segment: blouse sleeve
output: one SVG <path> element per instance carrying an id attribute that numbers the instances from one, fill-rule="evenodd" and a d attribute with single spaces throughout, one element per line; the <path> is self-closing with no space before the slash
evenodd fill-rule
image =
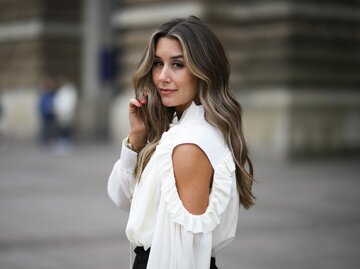
<path id="1" fill-rule="evenodd" d="M 187 211 L 178 195 L 171 156 L 173 149 L 178 143 L 168 138 L 166 143 L 162 143 L 158 146 L 159 160 L 158 167 L 161 167 L 158 174 L 161 179 L 161 196 L 158 216 L 150 253 L 148 265 L 147 269 L 184 268 L 190 269 L 203 268 L 210 268 L 210 264 L 213 242 L 213 232 L 222 220 L 222 216 L 228 205 L 230 200 L 235 170 L 235 165 L 230 153 L 214 168 L 214 176 L 212 188 L 209 198 L 209 204 L 205 212 L 200 215 L 194 215 Z"/>
<path id="2" fill-rule="evenodd" d="M 120 158 L 114 165 L 109 177 L 108 181 L 107 190 L 108 194 L 113 202 L 122 209 L 129 212 L 134 186 L 133 174 L 137 161 L 137 154 L 126 147 L 123 142 L 121 151 Z"/>

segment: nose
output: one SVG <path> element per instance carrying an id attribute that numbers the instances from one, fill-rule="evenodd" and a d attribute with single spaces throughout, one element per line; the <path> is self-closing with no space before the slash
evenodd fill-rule
<path id="1" fill-rule="evenodd" d="M 168 83 L 170 82 L 170 78 L 169 69 L 165 64 L 161 69 L 158 79 L 159 79 L 159 81 L 163 82 Z"/>

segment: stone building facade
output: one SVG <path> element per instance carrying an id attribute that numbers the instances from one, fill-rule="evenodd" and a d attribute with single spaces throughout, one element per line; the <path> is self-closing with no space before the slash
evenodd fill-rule
<path id="1" fill-rule="evenodd" d="M 70 1 L 50 1 L 30 0 L 26 1 L 16 0 L 0 0 L 0 56 L 2 60 L 0 64 L 0 84 L 2 88 L 35 87 L 43 74 L 61 72 L 69 76 L 72 81 L 79 82 L 80 58 L 80 30 L 81 17 L 80 0 Z"/>
<path id="2" fill-rule="evenodd" d="M 360 1 L 264 1 L 260 0 L 246 1 L 161 1 L 138 0 L 134 1 L 118 1 L 118 10 L 113 13 L 112 22 L 117 34 L 115 40 L 123 52 L 119 62 L 123 70 L 119 80 L 122 89 L 131 88 L 131 73 L 134 69 L 151 32 L 158 24 L 172 17 L 181 17 L 195 14 L 210 24 L 224 45 L 232 67 L 231 84 L 244 109 L 244 120 L 246 136 L 252 148 L 279 153 L 280 156 L 297 156 L 305 154 L 319 154 L 344 151 L 356 151 L 360 149 L 360 56 Z"/>
<path id="3" fill-rule="evenodd" d="M 38 127 L 36 106 L 38 89 L 42 77 L 49 75 L 55 76 L 60 75 L 65 76 L 78 86 L 80 81 L 81 28 L 81 0 L 65 1 L 57 0 L 53 1 L 31 0 L 0 0 L 0 89 L 2 116 L 1 121 L 1 130 L 7 137 L 16 138 L 30 138 L 36 135 Z"/>
<path id="4" fill-rule="evenodd" d="M 312 0 L 306 1 L 284 0 L 225 0 L 221 1 L 209 0 L 166 1 L 162 0 L 92 0 L 80 1 L 0 0 L 0 57 L 7 60 L 0 63 L 0 90 L 4 92 L 22 88 L 34 88 L 39 77 L 47 70 L 66 70 L 71 78 L 78 83 L 81 93 L 79 129 L 83 134 L 104 133 L 108 129 L 113 140 L 118 141 L 127 133 L 127 101 L 131 93 L 131 77 L 148 39 L 155 27 L 164 21 L 174 17 L 185 17 L 191 14 L 198 16 L 209 24 L 223 43 L 231 64 L 231 85 L 244 109 L 245 132 L 251 148 L 277 153 L 281 156 L 298 156 L 304 154 L 320 154 L 332 152 L 356 151 L 360 149 L 360 39 L 360 2 L 356 0 Z M 102 81 L 98 73 L 102 64 L 98 55 L 107 48 L 116 48 L 117 76 L 109 81 Z M 22 30 L 15 34 L 10 30 L 20 26 Z M 15 5 L 22 5 L 21 9 Z"/>

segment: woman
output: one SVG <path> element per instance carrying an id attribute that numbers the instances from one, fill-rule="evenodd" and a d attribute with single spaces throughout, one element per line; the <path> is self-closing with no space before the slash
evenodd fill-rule
<path id="1" fill-rule="evenodd" d="M 135 99 L 130 99 L 129 110 L 130 133 L 123 143 L 120 159 L 116 162 L 109 178 L 108 193 L 115 204 L 129 212 L 126 234 L 130 242 L 134 244 L 136 255 L 133 268 L 164 269 L 201 269 L 216 268 L 214 255 L 234 238 L 237 224 L 238 211 L 240 204 L 247 208 L 253 205 L 254 197 L 252 193 L 253 173 L 242 129 L 240 106 L 229 91 L 229 65 L 221 44 L 209 28 L 198 18 L 191 16 L 186 19 L 175 19 L 161 25 L 151 37 L 134 77 Z M 249 172 L 244 169 L 247 163 Z"/>

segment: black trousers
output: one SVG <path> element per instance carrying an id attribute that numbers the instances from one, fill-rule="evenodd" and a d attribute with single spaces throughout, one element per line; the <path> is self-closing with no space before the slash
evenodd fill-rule
<path id="1" fill-rule="evenodd" d="M 146 269 L 149 256 L 150 252 L 150 247 L 149 249 L 145 251 L 143 247 L 136 247 L 134 251 L 135 251 L 136 255 L 135 260 L 133 265 L 133 269 Z M 218 269 L 215 263 L 215 258 L 213 257 L 211 257 L 210 269 Z"/>

